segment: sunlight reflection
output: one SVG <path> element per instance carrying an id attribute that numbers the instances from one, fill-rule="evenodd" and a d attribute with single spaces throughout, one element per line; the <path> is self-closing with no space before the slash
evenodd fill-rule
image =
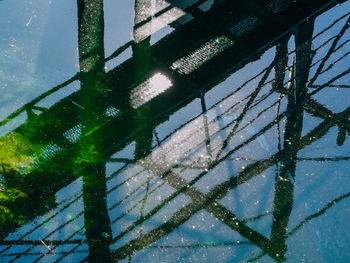
<path id="1" fill-rule="evenodd" d="M 138 86 L 133 90 L 132 90 L 130 98 L 132 107 L 136 109 L 162 93 L 173 85 L 172 83 L 164 74 L 160 73 L 156 73 L 156 74 Z"/>

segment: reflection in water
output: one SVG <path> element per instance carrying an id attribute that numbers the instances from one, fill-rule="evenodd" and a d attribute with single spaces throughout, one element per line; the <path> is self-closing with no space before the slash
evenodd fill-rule
<path id="1" fill-rule="evenodd" d="M 189 56 L 182 58 L 176 61 L 172 64 L 171 69 L 178 71 L 181 74 L 188 74 L 195 70 L 216 56 L 221 53 L 227 48 L 233 45 L 233 41 L 228 38 L 224 36 L 221 36 L 209 41 L 189 55 Z"/>
<path id="2" fill-rule="evenodd" d="M 131 98 L 130 104 L 131 102 L 132 107 L 136 109 L 159 95 L 172 86 L 171 82 L 166 76 L 161 73 L 155 73 L 151 78 L 147 80 L 143 83 L 138 86 L 130 92 L 131 95 L 130 100 Z"/>
<path id="3" fill-rule="evenodd" d="M 2 126 L 12 122 L 22 113 L 27 113 L 27 119 L 21 126 L 0 138 L 0 222 L 1 226 L 0 259 L 5 262 L 95 262 L 99 260 L 105 262 L 212 262 L 214 257 L 219 262 L 334 262 L 347 262 L 350 250 L 346 234 L 350 190 L 347 183 L 349 163 L 347 134 L 350 130 L 350 109 L 346 98 L 350 72 L 348 42 L 349 14 L 345 11 L 349 1 L 335 7 L 330 1 L 309 1 L 306 7 L 304 1 L 275 1 L 236 3 L 229 1 L 156 1 L 135 0 L 134 40 L 117 49 L 110 57 L 116 57 L 131 46 L 133 57 L 110 71 L 105 70 L 104 37 L 103 0 L 83 1 L 78 0 L 78 39 L 80 72 L 19 109 L 0 122 Z M 78 79 L 81 87 L 48 107 L 34 106 Z M 174 31 L 152 46 L 150 40 L 153 33 L 166 25 L 174 27 Z M 182 19 L 189 14 L 191 19 Z"/>
<path id="4" fill-rule="evenodd" d="M 186 13 L 180 9 L 172 5 L 166 1 L 153 1 L 156 7 L 152 6 L 152 0 L 141 0 L 139 1 L 135 1 L 135 22 L 134 39 L 136 43 L 140 42 L 145 39 L 149 37 L 154 33 L 158 31 L 169 24 L 177 20 L 185 15 Z"/>

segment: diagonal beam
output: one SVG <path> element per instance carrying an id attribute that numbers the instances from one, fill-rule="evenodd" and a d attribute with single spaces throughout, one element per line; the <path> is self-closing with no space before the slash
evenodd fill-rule
<path id="1" fill-rule="evenodd" d="M 231 178 L 231 179 L 213 188 L 209 193 L 205 195 L 205 200 L 197 199 L 201 202 L 194 202 L 178 210 L 167 222 L 139 238 L 138 238 L 119 248 L 112 252 L 113 258 L 116 260 L 120 260 L 132 254 L 137 250 L 139 250 L 158 240 L 171 232 L 180 225 L 184 223 L 196 212 L 203 208 L 203 206 L 207 207 L 209 204 L 217 202 L 225 196 L 229 190 L 245 182 L 275 164 L 275 160 L 283 153 L 279 152 L 266 159 L 262 160 L 248 166 L 239 176 Z M 309 145 L 327 133 L 329 129 L 350 116 L 350 107 L 338 114 L 336 119 L 328 119 L 324 121 L 306 135 L 300 139 L 299 150 Z M 231 150 L 229 153 L 218 161 L 212 164 L 211 168 L 215 167 L 224 160 L 228 158 L 233 153 Z M 208 172 L 204 172 L 201 174 L 205 174 Z M 186 190 L 184 188 L 181 192 Z"/>

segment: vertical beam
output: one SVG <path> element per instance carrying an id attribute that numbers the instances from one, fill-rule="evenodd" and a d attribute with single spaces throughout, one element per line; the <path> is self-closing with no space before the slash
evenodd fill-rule
<path id="1" fill-rule="evenodd" d="M 79 54 L 80 72 L 89 72 L 93 70 L 102 69 L 104 68 L 104 25 L 103 0 L 77 0 L 78 8 L 78 38 Z"/>
<path id="2" fill-rule="evenodd" d="M 84 222 L 87 241 L 89 248 L 88 262 L 112 262 L 109 247 L 111 236 L 110 220 L 108 215 L 105 167 L 103 160 L 102 138 L 97 134 L 84 136 L 88 131 L 93 130 L 100 117 L 97 113 L 98 102 L 101 98 L 101 87 L 106 85 L 105 81 L 104 63 L 105 59 L 104 50 L 104 21 L 103 0 L 78 0 L 78 30 L 79 58 L 81 78 L 81 87 L 82 93 L 79 101 L 84 107 L 79 117 L 83 129 L 81 138 L 76 149 L 76 155 L 74 171 L 77 177 L 82 176 L 83 180 Z"/>
<path id="3" fill-rule="evenodd" d="M 311 47 L 314 21 L 308 21 L 297 28 L 295 37 L 296 49 L 294 67 L 291 85 L 289 85 L 287 111 L 287 121 L 284 136 L 284 148 L 279 158 L 279 169 L 277 172 L 275 180 L 275 192 L 273 218 L 270 245 L 275 252 L 279 262 L 286 261 L 285 255 L 287 250 L 287 246 L 285 242 L 287 238 L 287 228 L 293 204 L 294 184 L 297 154 L 300 144 L 301 135 L 303 124 L 303 106 L 306 99 L 307 91 L 306 85 L 308 78 L 311 62 L 311 56 L 312 52 Z"/>
<path id="4" fill-rule="evenodd" d="M 83 189 L 84 211 L 84 222 L 87 241 L 89 248 L 88 262 L 112 262 L 109 247 L 110 242 L 112 235 L 110 225 L 110 219 L 108 213 L 106 198 L 107 196 L 105 174 L 105 163 L 97 163 L 90 160 L 88 164 L 86 164 L 79 162 L 80 168 L 76 169 L 83 177 Z"/>
<path id="5" fill-rule="evenodd" d="M 138 25 L 150 19 L 152 15 L 152 5 L 151 0 L 135 0 L 134 28 L 133 35 L 134 39 L 134 43 L 132 47 L 134 60 L 134 76 L 136 81 L 142 76 L 144 72 L 148 72 L 150 68 L 150 62 L 151 58 L 150 51 L 150 43 L 152 26 L 151 22 L 145 23 L 142 27 L 138 27 Z"/>
<path id="6" fill-rule="evenodd" d="M 283 37 L 276 46 L 276 62 L 274 66 L 275 75 L 275 79 L 273 83 L 273 87 L 274 91 L 279 91 L 283 90 L 284 86 L 285 72 L 287 68 L 288 64 L 288 41 L 290 37 L 290 35 L 286 35 L 288 36 Z"/>
<path id="7" fill-rule="evenodd" d="M 152 17 L 152 0 L 135 0 L 135 5 L 134 26 L 134 30 L 133 34 L 134 38 L 133 50 L 134 64 L 134 73 L 135 81 L 139 81 L 142 77 L 145 72 L 149 72 L 150 66 L 151 56 L 150 52 L 151 26 L 150 22 L 146 23 L 142 28 L 145 32 L 141 32 L 140 28 L 136 28 L 139 24 L 144 22 Z M 136 137 L 135 159 L 138 160 L 143 158 L 150 154 L 152 145 L 153 131 L 154 127 L 150 124 L 146 124 Z M 144 125 L 150 118 L 149 113 L 151 108 L 147 107 L 142 107 L 142 109 L 139 109 L 136 113 L 135 119 L 136 123 L 136 127 Z M 145 38 L 142 37 L 145 35 L 149 36 Z"/>
<path id="8" fill-rule="evenodd" d="M 141 42 L 144 38 L 144 36 L 150 36 L 151 30 L 151 23 L 147 23 L 144 22 L 147 21 L 151 18 L 152 14 L 152 0 L 135 0 L 134 11 L 135 12 L 134 17 L 134 30 L 133 34 L 134 40 L 137 43 Z M 144 26 L 142 27 L 144 32 L 137 30 L 141 23 L 144 23 Z"/>
<path id="9" fill-rule="evenodd" d="M 202 110 L 203 121 L 203 125 L 205 133 L 205 140 L 206 148 L 208 156 L 210 158 L 210 162 L 212 159 L 211 140 L 210 138 L 209 125 L 207 114 L 207 108 L 205 100 L 205 95 L 204 90 L 201 90 L 200 93 L 201 104 Z"/>

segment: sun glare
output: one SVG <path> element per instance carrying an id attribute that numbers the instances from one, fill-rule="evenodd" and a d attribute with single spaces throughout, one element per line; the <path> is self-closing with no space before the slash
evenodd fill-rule
<path id="1" fill-rule="evenodd" d="M 133 90 L 132 89 L 130 100 L 131 98 L 131 103 L 132 107 L 136 109 L 162 93 L 173 85 L 172 83 L 164 74 L 160 73 L 156 73 L 156 74 L 138 86 Z"/>

